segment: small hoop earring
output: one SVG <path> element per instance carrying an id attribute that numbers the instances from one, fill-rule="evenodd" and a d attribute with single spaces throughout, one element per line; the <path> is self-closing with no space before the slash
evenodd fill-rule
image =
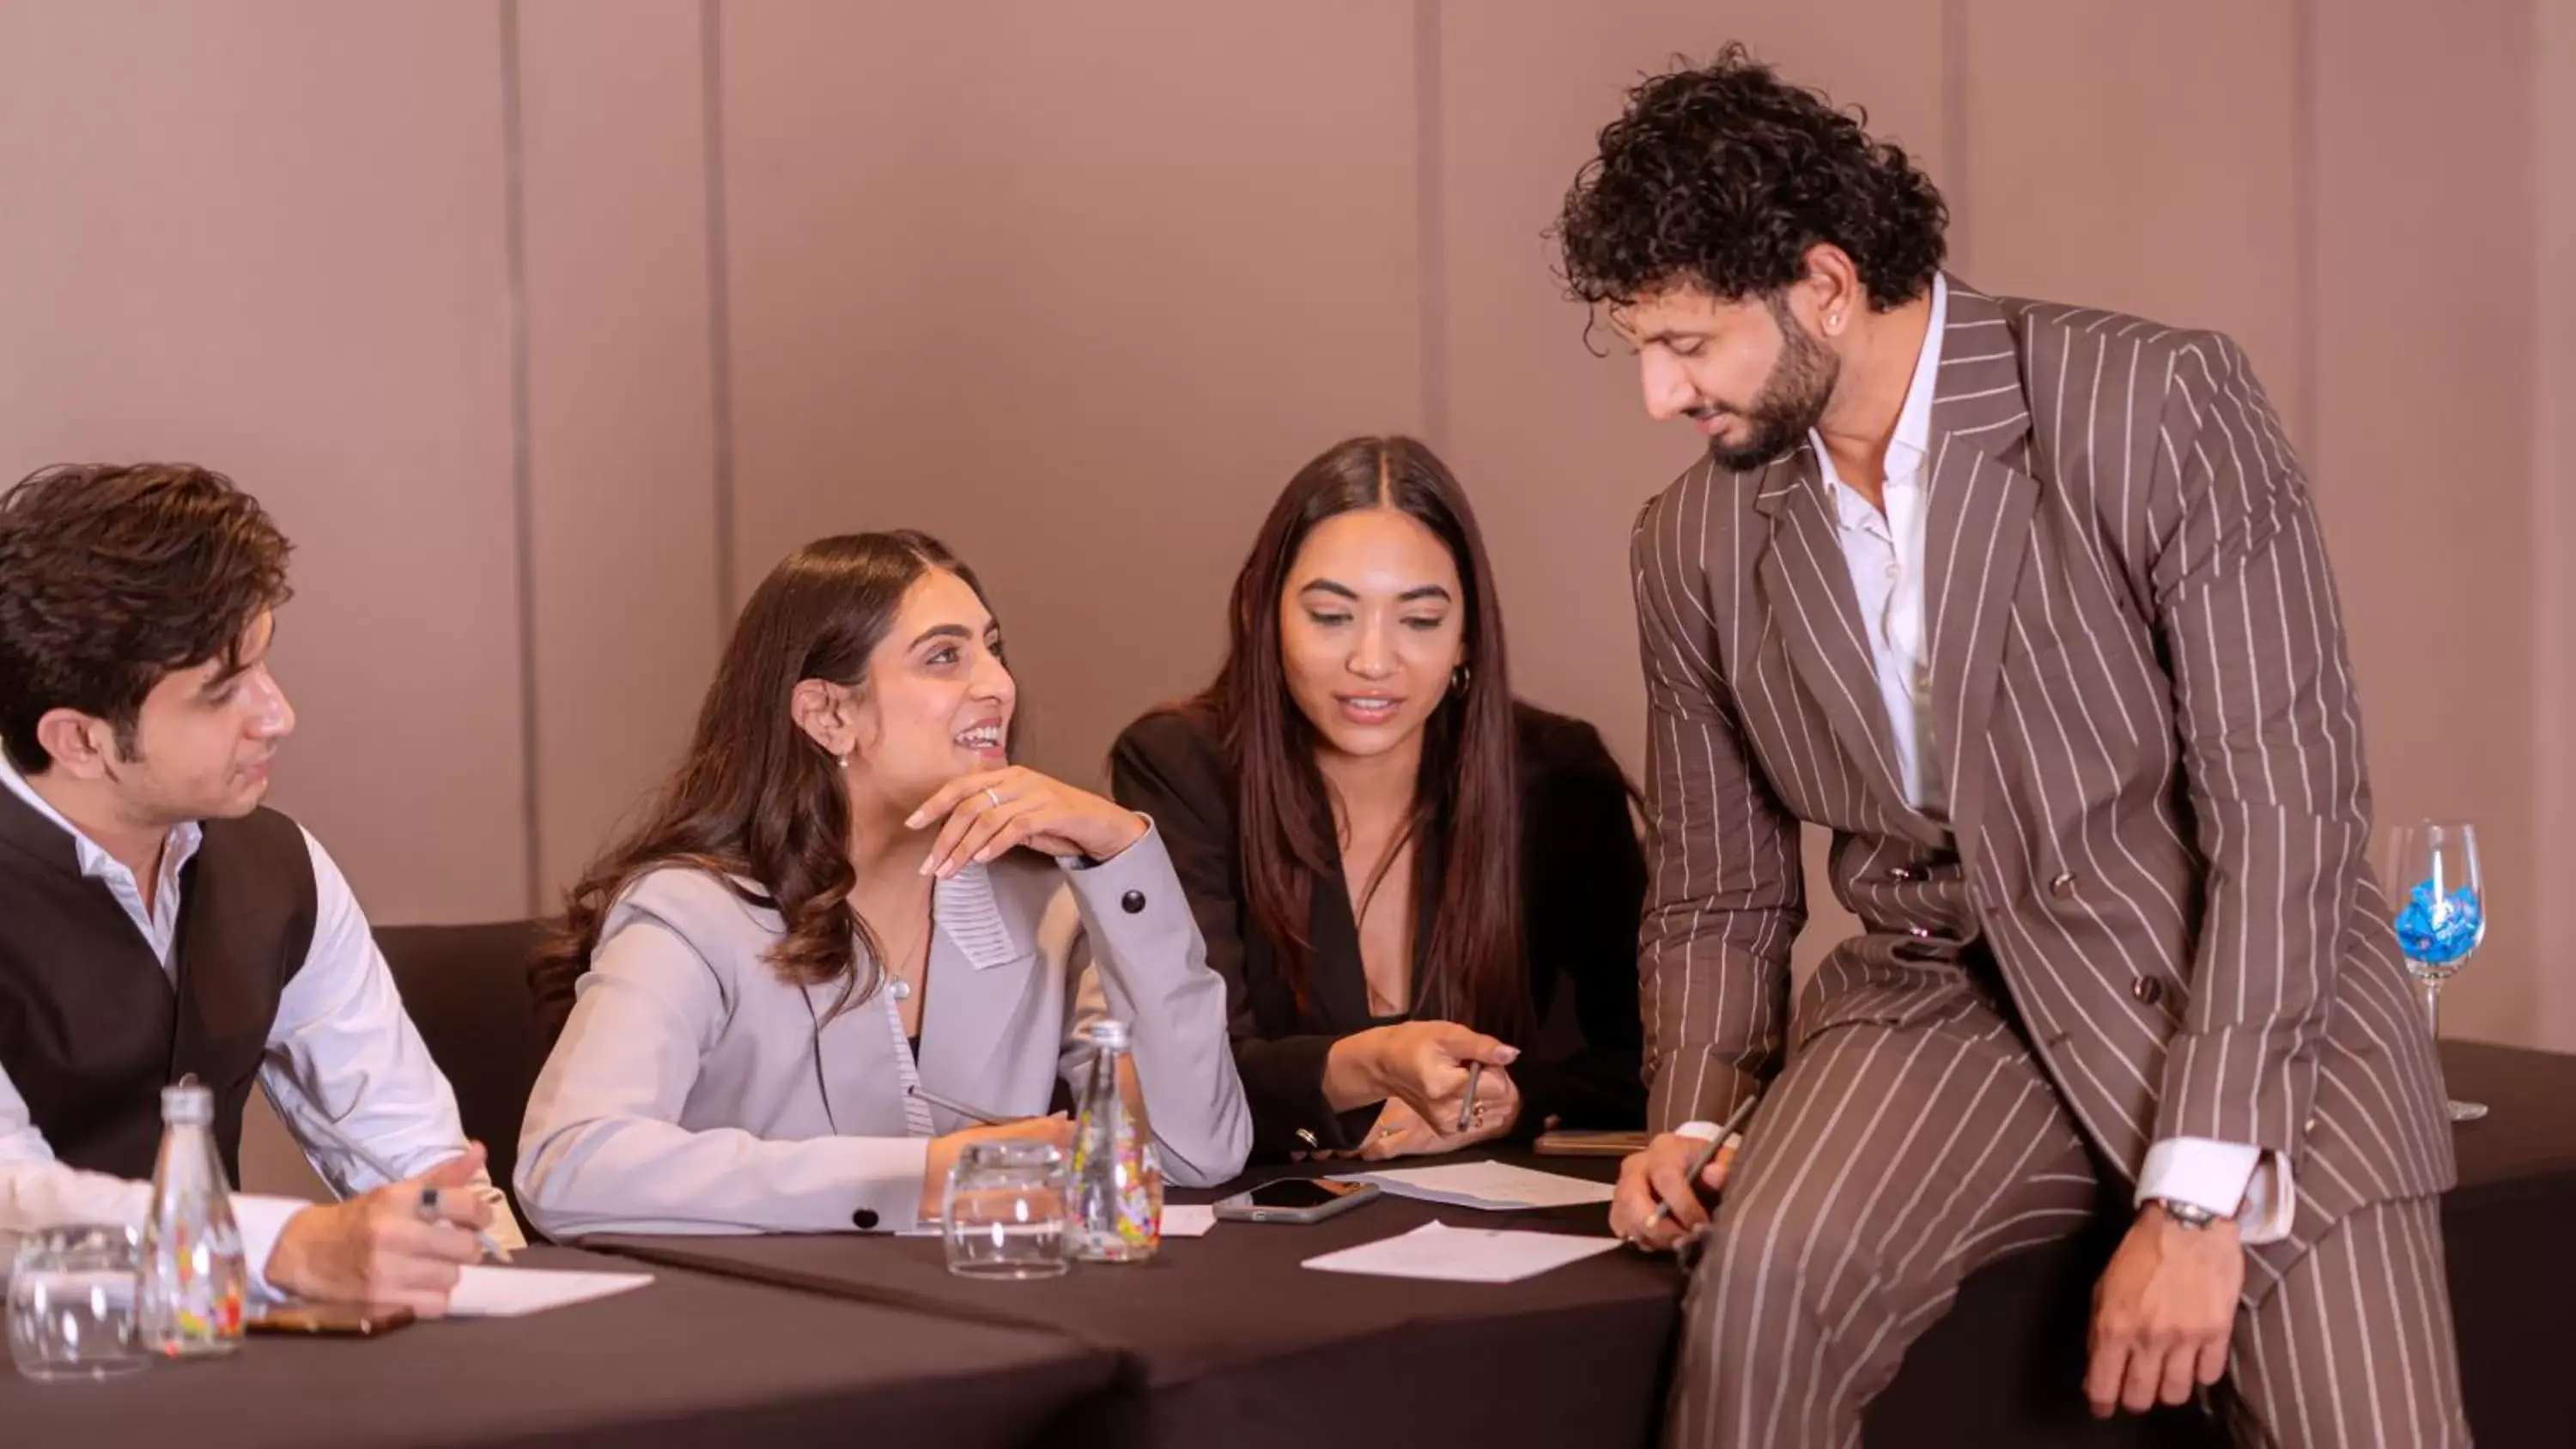
<path id="1" fill-rule="evenodd" d="M 1451 684 L 1451 694 L 1463 696 L 1466 692 L 1472 679 L 1472 667 L 1462 663 L 1454 669 Z"/>

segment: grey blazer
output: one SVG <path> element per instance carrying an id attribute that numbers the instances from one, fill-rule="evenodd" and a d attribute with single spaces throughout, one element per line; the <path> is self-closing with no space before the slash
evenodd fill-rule
<path id="1" fill-rule="evenodd" d="M 787 985 L 763 957 L 783 931 L 775 912 L 746 903 L 724 879 L 676 867 L 643 875 L 610 911 L 566 1027 L 537 1083 L 524 1120 L 515 1186 L 531 1221 L 558 1240 L 593 1233 L 745 1233 L 907 1228 L 915 1223 L 929 1138 L 976 1124 L 921 1100 L 912 1085 L 993 1113 L 1031 1117 L 1048 1111 L 1058 1077 L 1076 1083 L 1089 1055 L 1080 1031 L 1103 1015 L 1131 1022 L 1136 1065 L 1166 1176 L 1177 1185 L 1210 1186 L 1238 1174 L 1250 1149 L 1250 1119 L 1229 1046 L 1224 984 L 1204 963 L 1202 941 L 1159 834 L 1151 831 L 1114 860 L 1081 867 L 1022 852 L 939 883 L 917 1065 L 888 992 L 830 1014 L 841 988 Z"/>

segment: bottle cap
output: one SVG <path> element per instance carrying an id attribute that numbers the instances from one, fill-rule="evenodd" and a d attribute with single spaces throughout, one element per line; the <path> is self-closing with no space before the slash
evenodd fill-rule
<path id="1" fill-rule="evenodd" d="M 165 1087 L 161 1094 L 161 1107 L 165 1124 L 173 1126 L 203 1126 L 212 1123 L 213 1103 L 210 1089 L 204 1086 L 190 1083 Z"/>

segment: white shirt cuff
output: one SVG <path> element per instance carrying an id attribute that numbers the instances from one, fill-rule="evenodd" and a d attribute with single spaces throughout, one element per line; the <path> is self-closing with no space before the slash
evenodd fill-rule
<path id="1" fill-rule="evenodd" d="M 2152 1144 L 2140 1175 L 2135 1201 L 2140 1207 L 2153 1198 L 2187 1203 L 2238 1222 L 2242 1241 L 2250 1247 L 2286 1238 L 2295 1208 L 2295 1193 L 2288 1164 L 2281 1156 L 2250 1145 L 2187 1137 L 2161 1140 Z"/>
<path id="2" fill-rule="evenodd" d="M 1688 1137 L 1703 1141 L 1717 1140 L 1722 1128 L 1721 1124 L 1702 1120 L 1693 1120 L 1682 1124 L 1672 1129 L 1673 1135 Z"/>
<path id="3" fill-rule="evenodd" d="M 312 1204 L 297 1199 L 235 1193 L 230 1204 L 255 1292 L 265 1299 L 281 1299 L 288 1296 L 273 1287 L 266 1276 L 269 1260 L 289 1220 Z"/>

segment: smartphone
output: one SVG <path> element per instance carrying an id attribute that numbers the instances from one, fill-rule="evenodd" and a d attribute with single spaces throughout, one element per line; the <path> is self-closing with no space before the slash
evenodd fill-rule
<path id="1" fill-rule="evenodd" d="M 1218 1219 L 1270 1223 L 1312 1224 L 1336 1216 L 1381 1195 L 1377 1185 L 1326 1178 L 1276 1180 L 1220 1201 L 1214 1209 Z"/>
<path id="2" fill-rule="evenodd" d="M 415 1312 L 408 1308 L 337 1304 L 273 1304 L 245 1324 L 248 1332 L 287 1335 L 372 1337 L 388 1333 L 415 1322 Z"/>

